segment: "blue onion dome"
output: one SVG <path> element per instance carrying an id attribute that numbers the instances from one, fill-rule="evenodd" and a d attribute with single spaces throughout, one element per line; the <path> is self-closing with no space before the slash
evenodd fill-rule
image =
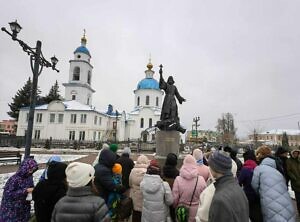
<path id="1" fill-rule="evenodd" d="M 81 46 L 77 48 L 74 52 L 75 53 L 83 53 L 89 55 L 91 57 L 89 50 L 84 46 Z"/>
<path id="2" fill-rule="evenodd" d="M 90 53 L 88 49 L 86 47 L 87 40 L 85 35 L 85 31 L 84 29 L 84 34 L 82 38 L 81 39 L 81 46 L 80 46 L 74 51 L 74 55 L 76 53 L 82 53 L 86 54 L 91 57 Z"/>
<path id="3" fill-rule="evenodd" d="M 137 89 L 155 89 L 159 90 L 159 85 L 158 81 L 152 78 L 145 78 L 141 80 L 138 84 Z"/>

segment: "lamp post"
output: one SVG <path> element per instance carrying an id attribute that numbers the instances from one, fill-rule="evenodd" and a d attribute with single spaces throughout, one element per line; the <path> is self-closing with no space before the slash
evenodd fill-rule
<path id="1" fill-rule="evenodd" d="M 30 103 L 28 123 L 26 136 L 25 151 L 25 158 L 30 157 L 30 151 L 32 140 L 32 136 L 34 116 L 35 107 L 38 81 L 38 78 L 42 71 L 44 67 L 51 67 L 54 71 L 60 72 L 56 69 L 56 65 L 58 60 L 54 55 L 51 59 L 51 63 L 45 59 L 43 55 L 41 50 L 42 42 L 37 40 L 36 45 L 34 49 L 21 40 L 17 38 L 18 33 L 21 31 L 22 27 L 16 21 L 9 23 L 12 33 L 8 32 L 4 26 L 0 29 L 5 32 L 12 37 L 12 41 L 17 41 L 22 48 L 24 52 L 26 52 L 30 57 L 31 69 L 33 73 L 32 90 L 31 89 Z"/>
<path id="2" fill-rule="evenodd" d="M 114 140 L 116 144 L 117 141 L 117 124 L 119 113 L 116 109 L 116 120 L 114 128 L 115 126 L 115 133 Z"/>
<path id="3" fill-rule="evenodd" d="M 196 141 L 197 143 L 198 135 L 198 126 L 199 126 L 201 125 L 197 123 L 200 121 L 200 117 L 198 116 L 193 118 L 193 122 L 195 122 L 196 136 Z"/>

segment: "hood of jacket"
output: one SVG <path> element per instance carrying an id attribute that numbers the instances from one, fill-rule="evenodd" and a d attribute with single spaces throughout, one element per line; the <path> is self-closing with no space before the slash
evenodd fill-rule
<path id="1" fill-rule="evenodd" d="M 135 164 L 135 165 L 139 164 L 137 165 L 144 165 L 148 166 L 150 162 L 147 156 L 143 155 L 140 155 L 137 159 L 136 163 Z"/>
<path id="2" fill-rule="evenodd" d="M 300 150 L 299 149 L 295 149 L 291 151 L 291 158 L 295 159 L 293 156 L 294 151 L 295 152 L 299 152 L 299 154 L 298 159 L 300 155 Z"/>
<path id="3" fill-rule="evenodd" d="M 198 166 L 195 164 L 190 164 L 189 163 L 182 165 L 182 166 L 180 170 L 180 176 L 188 180 L 192 179 L 198 176 L 199 171 L 198 170 Z"/>
<path id="4" fill-rule="evenodd" d="M 163 182 L 160 176 L 159 175 L 155 175 L 145 174 L 143 179 L 144 183 L 145 184 L 144 189 L 146 193 L 156 193 L 161 187 Z"/>
<path id="5" fill-rule="evenodd" d="M 254 169 L 257 165 L 255 161 L 251 160 L 246 160 L 244 164 L 244 167 L 248 169 L 253 169 L 254 171 Z"/>
<path id="6" fill-rule="evenodd" d="M 105 149 L 100 153 L 99 160 L 99 164 L 102 164 L 109 168 L 112 168 L 113 164 L 114 165 L 116 161 L 116 154 L 110 150 L 109 149 Z"/>
<path id="7" fill-rule="evenodd" d="M 34 159 L 30 158 L 26 158 L 21 164 L 16 174 L 21 177 L 27 177 L 29 176 L 38 169 L 38 165 L 36 161 Z M 32 171 L 32 173 L 29 172 Z"/>
<path id="8" fill-rule="evenodd" d="M 275 160 L 269 157 L 267 157 L 263 159 L 260 165 L 264 165 L 269 166 L 273 168 L 278 169 L 276 168 L 276 164 Z"/>

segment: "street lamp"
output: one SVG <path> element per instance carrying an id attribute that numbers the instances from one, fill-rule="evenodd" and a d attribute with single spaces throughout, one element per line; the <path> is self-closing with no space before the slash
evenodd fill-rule
<path id="1" fill-rule="evenodd" d="M 30 157 L 30 151 L 32 140 L 33 123 L 34 119 L 34 115 L 36 100 L 38 77 L 41 74 L 43 67 L 51 67 L 54 71 L 60 72 L 56 69 L 56 65 L 58 60 L 54 55 L 51 59 L 51 63 L 46 60 L 43 55 L 41 51 L 41 45 L 42 45 L 41 41 L 36 41 L 36 46 L 34 49 L 21 40 L 17 38 L 18 33 L 21 31 L 22 27 L 16 21 L 9 23 L 12 33 L 8 32 L 4 26 L 0 29 L 5 32 L 12 37 L 12 40 L 17 41 L 22 48 L 24 52 L 26 52 L 30 57 L 31 69 L 33 73 L 32 90 L 31 89 L 30 103 L 28 123 L 26 136 L 25 151 L 25 158 Z"/>
<path id="2" fill-rule="evenodd" d="M 196 134 L 196 141 L 197 143 L 198 135 L 198 126 L 199 126 L 201 125 L 197 123 L 200 121 L 200 117 L 198 116 L 193 118 L 193 122 L 195 122 Z"/>

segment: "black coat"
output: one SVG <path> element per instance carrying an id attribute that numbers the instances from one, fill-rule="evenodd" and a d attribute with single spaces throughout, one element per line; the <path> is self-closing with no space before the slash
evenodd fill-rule
<path id="1" fill-rule="evenodd" d="M 125 185 L 126 189 L 127 189 L 131 188 L 129 186 L 129 176 L 134 166 L 134 164 L 133 160 L 129 158 L 129 154 L 125 153 L 118 159 L 117 159 L 116 163 L 119 163 L 122 167 L 122 183 L 124 187 Z"/>
<path id="2" fill-rule="evenodd" d="M 116 161 L 116 154 L 110 150 L 106 149 L 101 152 L 101 153 L 99 157 L 99 162 L 95 166 L 95 177 L 94 181 L 97 188 L 99 192 L 100 197 L 102 197 L 107 203 L 107 199 L 110 192 L 115 191 L 116 191 L 116 183 L 115 185 L 112 179 L 113 174 L 112 172 L 112 168 Z"/>
<path id="3" fill-rule="evenodd" d="M 33 194 L 34 205 L 35 213 L 36 218 L 38 222 L 50 222 L 51 220 L 51 215 L 55 205 L 60 199 L 66 195 L 66 191 L 67 191 L 66 185 L 62 182 L 60 182 L 44 180 L 39 182 L 38 183 L 34 189 L 32 194 Z"/>
<path id="4" fill-rule="evenodd" d="M 233 222 L 249 222 L 249 210 L 247 198 L 244 193 L 244 192 L 233 177 L 232 175 L 226 175 L 218 178 L 214 184 L 215 188 L 216 188 L 209 211 L 209 221 L 212 222 L 228 221 Z"/>

